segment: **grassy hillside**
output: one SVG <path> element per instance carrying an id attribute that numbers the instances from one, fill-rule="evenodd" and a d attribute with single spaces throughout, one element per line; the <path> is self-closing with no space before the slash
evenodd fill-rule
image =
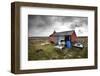
<path id="1" fill-rule="evenodd" d="M 88 46 L 87 48 L 88 44 L 87 46 L 88 38 L 86 37 L 79 37 L 78 40 L 80 42 L 84 45 L 84 48 L 83 49 L 74 47 L 67 49 L 69 48 L 65 48 L 61 50 L 54 47 L 55 45 L 54 44 L 50 44 L 48 41 L 48 38 L 46 37 L 32 37 L 28 39 L 28 60 L 42 60 L 57 59 L 72 59 L 87 58 L 88 56 Z"/>

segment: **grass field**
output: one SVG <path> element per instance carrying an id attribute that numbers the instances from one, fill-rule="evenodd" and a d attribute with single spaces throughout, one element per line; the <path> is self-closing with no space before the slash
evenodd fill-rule
<path id="1" fill-rule="evenodd" d="M 69 48 L 65 48 L 61 50 L 54 47 L 55 45 L 54 44 L 50 44 L 48 41 L 48 38 L 46 37 L 32 37 L 28 39 L 28 60 L 48 60 L 52 59 L 50 60 L 55 59 L 72 59 L 87 58 L 88 56 L 88 49 L 87 45 L 88 47 L 87 41 L 88 43 L 88 38 L 86 37 L 79 37 L 78 40 L 80 42 L 84 45 L 84 48 L 78 48 L 74 47 L 67 49 Z"/>

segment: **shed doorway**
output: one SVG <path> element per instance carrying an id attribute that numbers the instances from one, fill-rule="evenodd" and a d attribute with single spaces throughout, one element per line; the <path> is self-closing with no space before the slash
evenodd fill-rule
<path id="1" fill-rule="evenodd" d="M 70 35 L 66 35 L 68 36 L 65 36 L 65 47 L 70 48 L 72 47 Z"/>

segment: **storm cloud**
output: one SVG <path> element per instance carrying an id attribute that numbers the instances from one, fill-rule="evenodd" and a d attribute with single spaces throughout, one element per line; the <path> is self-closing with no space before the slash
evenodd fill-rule
<path id="1" fill-rule="evenodd" d="M 75 30 L 77 34 L 77 35 L 82 36 L 83 34 L 83 36 L 87 35 L 88 29 L 88 18 L 86 17 L 81 17 L 67 16 L 55 16 L 51 15 L 53 16 L 49 15 L 50 16 L 46 15 L 28 15 L 28 35 L 29 37 L 38 36 L 49 36 L 54 30 L 58 32 L 71 30 Z"/>

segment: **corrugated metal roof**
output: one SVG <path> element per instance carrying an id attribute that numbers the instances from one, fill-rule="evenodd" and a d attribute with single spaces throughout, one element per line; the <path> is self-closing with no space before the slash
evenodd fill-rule
<path id="1" fill-rule="evenodd" d="M 71 34 L 75 31 L 73 29 L 72 31 L 68 31 L 58 32 L 55 33 L 56 36 L 60 36 L 69 35 L 73 35 Z"/>

